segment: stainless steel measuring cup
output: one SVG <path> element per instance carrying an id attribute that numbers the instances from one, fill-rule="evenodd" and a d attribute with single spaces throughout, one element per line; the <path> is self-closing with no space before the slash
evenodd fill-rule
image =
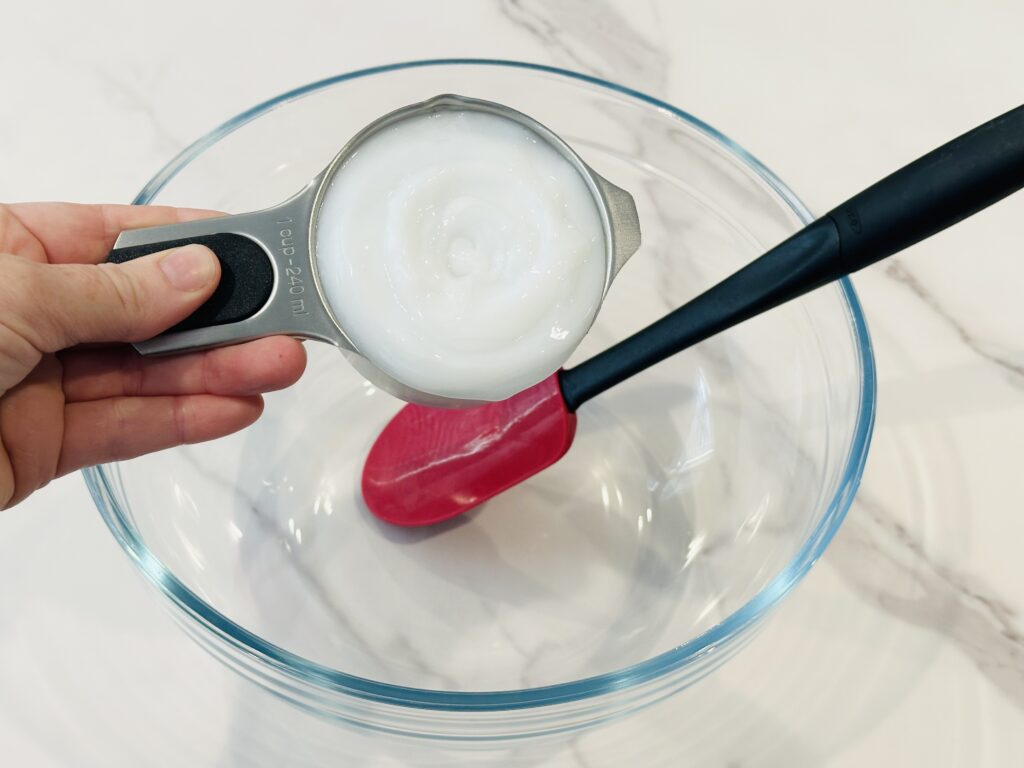
<path id="1" fill-rule="evenodd" d="M 211 247 L 221 263 L 223 277 L 214 295 L 187 319 L 162 335 L 133 345 L 143 355 L 158 355 L 226 345 L 278 334 L 327 342 L 339 348 L 355 368 L 373 384 L 406 401 L 457 408 L 477 403 L 417 390 L 389 376 L 358 348 L 340 325 L 321 291 L 315 250 L 317 222 L 323 197 L 333 178 L 362 143 L 382 129 L 406 119 L 445 110 L 485 112 L 509 119 L 529 129 L 568 160 L 584 179 L 600 212 L 604 234 L 607 269 L 604 287 L 605 295 L 618 271 L 641 244 L 639 221 L 632 196 L 594 172 L 559 136 L 530 117 L 498 103 L 452 95 L 443 95 L 390 112 L 367 126 L 349 140 L 328 166 L 294 196 L 275 207 L 253 212 L 122 232 L 107 260 L 118 263 L 183 244 L 198 243 Z"/>

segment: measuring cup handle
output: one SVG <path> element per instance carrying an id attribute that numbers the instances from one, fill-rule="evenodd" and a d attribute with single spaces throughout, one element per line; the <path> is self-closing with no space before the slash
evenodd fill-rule
<path id="1" fill-rule="evenodd" d="M 320 297 L 310 251 L 309 230 L 316 191 L 322 179 L 318 176 L 296 195 L 277 206 L 253 212 L 122 232 L 107 260 L 119 263 L 177 246 L 196 243 L 209 247 L 220 260 L 222 275 L 216 291 L 198 310 L 174 327 L 153 338 L 133 344 L 144 355 L 166 354 L 227 345 L 278 334 L 323 341 L 345 347 L 348 342 Z"/>
<path id="2" fill-rule="evenodd" d="M 252 316 L 267 304 L 274 286 L 274 272 L 270 259 L 262 247 L 250 238 L 233 232 L 189 236 L 138 245 L 115 248 L 108 257 L 108 262 L 121 263 L 167 249 L 193 244 L 201 244 L 211 249 L 220 261 L 221 278 L 212 296 L 193 313 L 166 332 L 167 334 L 239 322 Z"/>

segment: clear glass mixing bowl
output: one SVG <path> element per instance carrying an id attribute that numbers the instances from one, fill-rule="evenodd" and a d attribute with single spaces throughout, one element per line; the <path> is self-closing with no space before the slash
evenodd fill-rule
<path id="1" fill-rule="evenodd" d="M 113 534 L 194 638 L 241 674 L 313 713 L 365 727 L 411 735 L 463 739 L 496 739 L 565 731 L 631 711 L 691 684 L 728 659 L 820 556 L 849 507 L 862 472 L 873 422 L 875 379 L 869 338 L 855 292 L 845 279 L 687 351 L 583 406 L 576 443 L 560 463 L 460 520 L 429 530 L 392 529 L 372 518 L 359 497 L 360 464 L 377 432 L 402 404 L 363 381 L 334 349 L 310 342 L 309 371 L 294 388 L 268 396 L 265 415 L 255 426 L 233 437 L 85 470 L 90 491 Z M 539 119 L 566 139 L 597 171 L 633 193 L 641 216 L 644 244 L 618 278 L 576 360 L 591 355 L 676 307 L 799 228 L 811 217 L 791 192 L 756 160 L 712 128 L 668 104 L 619 86 L 570 72 L 507 61 L 422 61 L 361 71 L 309 85 L 251 109 L 198 140 L 148 183 L 135 202 L 176 204 L 238 212 L 275 204 L 303 186 L 353 133 L 382 113 L 449 91 L 502 102 Z"/>

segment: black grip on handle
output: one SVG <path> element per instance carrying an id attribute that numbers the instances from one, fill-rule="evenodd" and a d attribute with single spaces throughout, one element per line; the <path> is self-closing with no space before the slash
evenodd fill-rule
<path id="1" fill-rule="evenodd" d="M 269 258 L 261 246 L 249 238 L 234 233 L 217 233 L 114 249 L 108 256 L 108 262 L 120 263 L 161 251 L 190 244 L 201 244 L 211 249 L 220 260 L 221 278 L 212 296 L 193 313 L 164 333 L 170 333 L 237 322 L 250 317 L 265 305 L 270 297 L 274 282 L 273 268 Z"/>
<path id="2" fill-rule="evenodd" d="M 1024 186 L 1024 106 L 1019 106 L 936 149 L 895 172 L 841 204 L 829 213 L 839 231 L 841 246 L 840 274 L 849 274 L 897 252 L 962 220 Z"/>

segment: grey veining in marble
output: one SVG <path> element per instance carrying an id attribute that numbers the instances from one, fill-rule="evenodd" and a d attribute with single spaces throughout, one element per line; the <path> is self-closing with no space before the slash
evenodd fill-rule
<path id="1" fill-rule="evenodd" d="M 663 95 L 667 82 L 670 55 L 634 27 L 625 8 L 617 7 L 604 0 L 569 0 L 562 2 L 546 2 L 542 0 L 500 0 L 500 10 L 508 20 L 538 39 L 559 62 L 567 67 L 636 87 L 657 95 Z"/>
<path id="2" fill-rule="evenodd" d="M 4 760 L 28 768 L 75 766 L 358 766 L 362 768 L 417 768 L 459 764 L 547 768 L 726 766 L 753 768 L 904 766 L 995 768 L 1024 765 L 1024 572 L 1019 554 L 1024 528 L 1020 457 L 1024 455 L 1024 364 L 1020 307 L 978 295 L 950 303 L 949 244 L 937 241 L 921 260 L 902 257 L 856 279 L 876 344 L 881 392 L 876 437 L 860 497 L 823 559 L 752 646 L 692 694 L 560 745 L 521 745 L 498 753 L 449 755 L 367 737 L 340 744 L 326 727 L 297 744 L 290 711 L 251 693 L 179 633 L 109 539 L 78 477 L 64 478 L 0 518 L 0 737 Z M 300 0 L 273 14 L 239 3 L 183 0 L 157 14 L 148 4 L 12 3 L 5 10 L 5 44 L 0 49 L 0 198 L 125 201 L 184 144 L 247 106 L 299 84 L 358 68 L 401 60 L 456 55 L 520 58 L 575 69 L 651 93 L 706 119 L 747 145 L 813 206 L 837 200 L 936 142 L 1019 102 L 1024 5 L 993 0 L 964 4 L 863 0 L 852 14 L 809 0 L 781 4 L 602 0 L 455 0 L 441 4 L 385 0 L 364 7 Z M 1021 201 L 1006 201 L 1013 214 L 984 225 L 997 246 L 987 250 L 1006 283 L 1024 284 L 1017 231 Z M 702 734 L 691 732 L 692 706 L 720 715 Z"/>
<path id="3" fill-rule="evenodd" d="M 999 342 L 980 338 L 969 329 L 968 322 L 955 316 L 932 295 L 905 263 L 897 259 L 891 259 L 884 268 L 885 274 L 905 287 L 948 325 L 963 344 L 980 357 L 1003 370 L 1007 381 L 1019 388 L 1024 389 L 1024 347 L 1019 345 L 1015 348 Z"/>
<path id="4" fill-rule="evenodd" d="M 830 561 L 863 596 L 899 621 L 906 621 L 944 636 L 965 654 L 992 683 L 1016 706 L 1024 708 L 1024 634 L 1020 631 L 1021 614 L 989 584 L 946 563 L 937 561 L 922 544 L 870 491 L 862 490 L 830 553 Z"/>

